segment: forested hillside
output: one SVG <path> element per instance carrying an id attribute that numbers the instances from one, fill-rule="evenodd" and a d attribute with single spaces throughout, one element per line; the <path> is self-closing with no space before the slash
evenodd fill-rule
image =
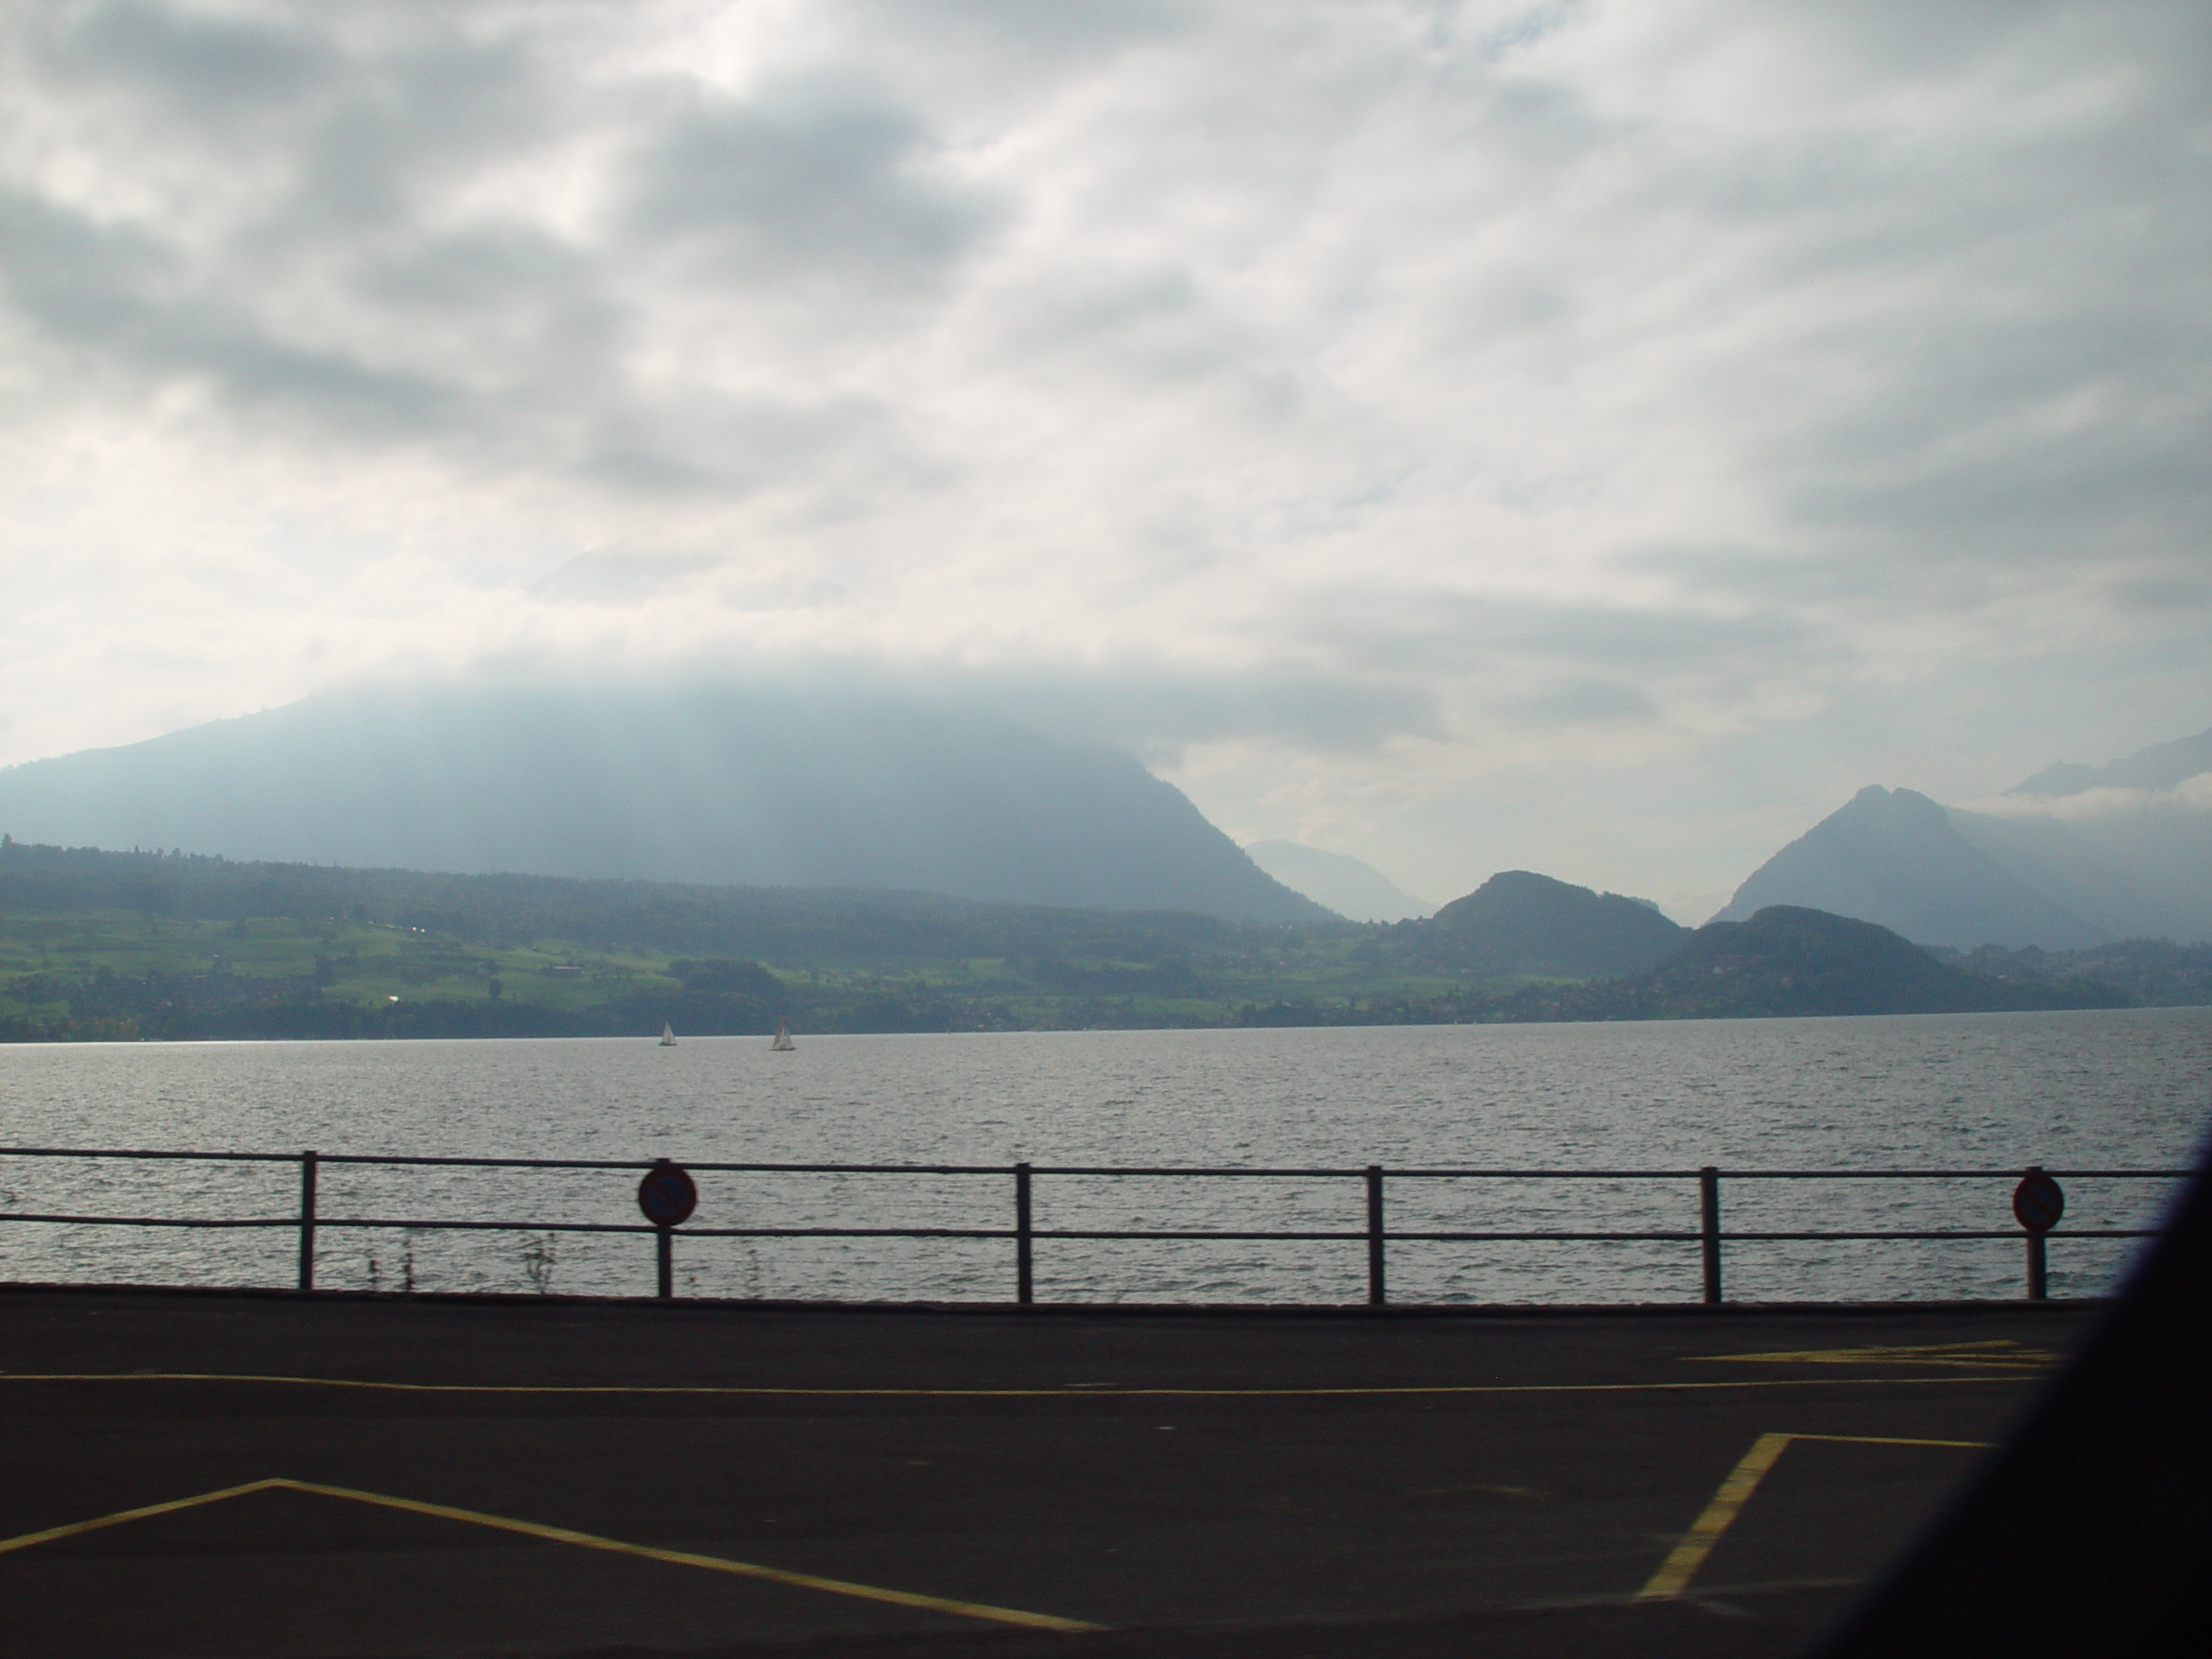
<path id="1" fill-rule="evenodd" d="M 1267 875 L 1179 791 L 1119 749 L 1056 739 L 973 712 L 851 693 L 674 684 L 566 689 L 455 685 L 338 692 L 115 748 L 80 752 L 0 770 L 0 829 L 26 841 L 115 847 L 143 844 L 245 860 L 735 886 L 912 890 L 1018 904 L 1133 911 L 1169 908 L 1259 922 L 1324 923 L 1331 913 Z"/>
<path id="2" fill-rule="evenodd" d="M 0 1039 L 44 1040 L 188 1038 L 645 1034 L 766 1032 L 783 1016 L 804 1031 L 902 1031 L 1692 1017 L 1911 1007 L 1866 985 L 1899 972 L 1949 988 L 1935 1007 L 2038 1007 L 2212 1000 L 2212 950 L 2127 945 L 2068 956 L 1988 953 L 1955 962 L 1980 989 L 1965 993 L 1923 952 L 1846 950 L 1840 979 L 1865 982 L 1840 1004 L 1783 956 L 1745 959 L 1729 927 L 1701 929 L 1651 972 L 1623 978 L 1585 932 L 1553 943 L 1525 932 L 1523 906 L 1466 906 L 1451 920 L 1297 927 L 1234 923 L 1181 912 L 1084 912 L 895 893 L 716 887 L 502 875 L 454 876 L 35 846 L 0 842 Z M 1663 955 L 1669 924 L 1633 905 L 1522 874 L 1492 893 L 1528 891 L 1566 917 L 1634 929 L 1643 963 Z M 1694 952 L 1724 951 L 1694 972 L 1676 971 Z M 1791 941 L 1750 929 L 1745 940 Z"/>

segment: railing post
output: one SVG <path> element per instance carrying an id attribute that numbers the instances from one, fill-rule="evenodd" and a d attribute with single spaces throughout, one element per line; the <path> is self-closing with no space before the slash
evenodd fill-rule
<path id="1" fill-rule="evenodd" d="M 674 1229 L 668 1225 L 658 1225 L 655 1230 L 657 1236 L 657 1294 L 659 1300 L 673 1300 L 672 1245 Z"/>
<path id="2" fill-rule="evenodd" d="M 298 1244 L 297 1288 L 303 1292 L 314 1290 L 317 1200 L 318 1154 L 309 1149 L 300 1155 L 301 1176 L 301 1193 Z"/>
<path id="3" fill-rule="evenodd" d="M 2065 1207 L 2064 1192 L 2041 1166 L 2029 1166 L 2012 1195 L 2012 1212 L 2026 1236 L 2027 1300 L 2038 1302 L 2048 1300 L 2047 1262 L 2045 1236 L 2062 1219 Z"/>
<path id="4" fill-rule="evenodd" d="M 1382 1306 L 1386 1301 L 1383 1170 L 1380 1166 L 1371 1165 L 1365 1169 L 1367 1210 L 1368 1301 L 1370 1306 Z"/>
<path id="5" fill-rule="evenodd" d="M 1700 1238 L 1702 1265 L 1702 1299 L 1705 1304 L 1716 1305 L 1723 1301 L 1719 1173 L 1717 1166 L 1707 1166 L 1700 1169 Z"/>
<path id="6" fill-rule="evenodd" d="M 2025 1227 L 2027 1300 L 2039 1302 L 2048 1300 L 2047 1256 L 2045 1243 L 2045 1227 Z M 2045 1175 L 2042 1166 L 2030 1166 L 2024 1173 L 2023 1185 Z"/>
<path id="7" fill-rule="evenodd" d="M 1015 1227 L 1018 1306 L 1029 1306 L 1033 1304 L 1033 1268 L 1032 1201 L 1032 1167 L 1027 1161 L 1015 1164 Z"/>

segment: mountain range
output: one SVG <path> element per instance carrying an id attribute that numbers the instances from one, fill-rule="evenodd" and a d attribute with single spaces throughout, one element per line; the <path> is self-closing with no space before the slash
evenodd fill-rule
<path id="1" fill-rule="evenodd" d="M 2110 788 L 2154 791 L 2173 790 L 2188 780 L 2212 772 L 2212 729 L 2194 736 L 2151 747 L 2100 767 L 2069 762 L 2057 762 L 2005 792 L 2011 795 L 2059 798 L 2078 796 L 2094 789 Z"/>
<path id="2" fill-rule="evenodd" d="M 545 690 L 476 684 L 336 693 L 117 748 L 84 752 L 0 770 L 0 829 L 26 842 L 175 849 L 238 859 L 459 873 L 497 872 L 753 887 L 896 891 L 1099 911 L 1180 912 L 1268 925 L 1389 922 L 1388 953 L 1465 978 L 1640 974 L 1685 936 L 1647 903 L 1509 871 L 1402 935 L 1431 908 L 1360 860 L 1281 840 L 1237 848 L 1176 790 L 1123 751 L 1053 739 L 988 715 L 861 695 L 717 685 Z M 1870 921 L 1932 948 L 2074 950 L 2127 939 L 2212 940 L 2212 730 L 2095 766 L 2063 761 L 1967 810 L 1910 790 L 1869 786 L 1758 867 L 1713 920 L 1735 923 L 1780 905 Z"/>
<path id="3" fill-rule="evenodd" d="M 1877 923 L 1920 944 L 1970 950 L 1982 945 L 2069 950 L 2124 938 L 2212 941 L 2212 732 L 2152 747 L 2101 766 L 2061 762 L 1973 810 L 1945 806 L 1912 790 L 1869 786 L 1756 869 L 1713 920 L 1742 921 L 1769 905 L 1804 906 Z"/>
<path id="4" fill-rule="evenodd" d="M 462 873 L 499 872 L 738 886 L 921 891 L 974 899 L 1109 910 L 1179 910 L 1243 921 L 1283 924 L 1330 922 L 1331 912 L 1267 874 L 1177 790 L 1119 750 L 1056 741 L 1001 721 L 904 702 L 720 687 L 557 690 L 461 686 L 332 694 L 126 746 L 29 763 L 0 772 L 0 828 L 20 840 L 73 845 L 170 848 L 242 859 Z"/>

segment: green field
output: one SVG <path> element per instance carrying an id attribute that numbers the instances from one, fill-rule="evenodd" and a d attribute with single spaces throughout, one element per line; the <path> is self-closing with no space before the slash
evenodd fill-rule
<path id="1" fill-rule="evenodd" d="M 486 999 L 496 982 L 502 995 L 553 1008 L 578 1009 L 607 1001 L 614 991 L 680 991 L 681 982 L 666 975 L 668 957 L 610 953 L 546 941 L 494 951 L 417 927 L 290 918 L 245 918 L 232 922 L 150 919 L 126 912 L 98 912 L 0 917 L 0 984 L 35 976 L 80 982 L 100 976 L 223 976 L 315 986 L 322 998 L 369 1006 L 406 1001 Z"/>
<path id="2" fill-rule="evenodd" d="M 1388 928 L 1249 926 L 1184 914 L 1128 915 L 963 901 L 918 894 L 690 888 L 656 884 L 360 871 L 0 845 L 0 1036 L 32 1040 L 200 1036 L 537 1034 L 772 1029 L 778 1018 L 814 1031 L 997 1030 L 1465 1018 L 1466 980 L 1389 959 Z"/>
<path id="3" fill-rule="evenodd" d="M 807 1032 L 922 1032 L 1647 1018 L 1824 1011 L 1804 999 L 1809 962 L 1770 962 L 1756 970 L 1757 998 L 1721 997 L 1719 979 L 1594 980 L 1497 972 L 1497 956 L 1466 929 L 1441 923 L 1264 926 L 1179 912 L 1102 912 L 965 900 L 915 893 L 730 888 L 508 875 L 448 875 L 29 846 L 0 839 L 0 1040 L 519 1036 L 771 1032 L 782 1019 Z M 2212 948 L 2145 941 L 2069 953 L 1945 953 L 1992 993 L 1941 1006 L 2082 1007 L 2212 1001 Z"/>
<path id="4" fill-rule="evenodd" d="M 1464 983 L 1433 975 L 1382 972 L 1357 958 L 1354 938 L 1324 934 L 1270 940 L 1268 947 L 1169 962 L 1057 953 L 1040 963 L 1000 956 L 838 963 L 818 950 L 764 965 L 783 988 L 782 1000 L 758 996 L 761 1007 L 684 1008 L 698 979 L 698 959 L 665 950 L 541 938 L 493 944 L 421 925 L 323 918 L 247 917 L 227 922 L 92 910 L 0 914 L 0 1021 L 57 1035 L 130 1037 L 255 1025 L 239 1011 L 311 1004 L 384 1025 L 423 1005 L 481 1010 L 487 1025 L 531 1008 L 575 1018 L 594 1031 L 635 1008 L 630 1028 L 652 1029 L 656 1011 L 699 1027 L 771 1028 L 779 1014 L 812 1029 L 1046 1029 L 1100 1026 L 1200 1026 L 1326 1017 L 1345 1020 L 1420 1019 L 1437 1001 L 1465 995 Z M 1521 982 L 1490 982 L 1493 992 Z"/>

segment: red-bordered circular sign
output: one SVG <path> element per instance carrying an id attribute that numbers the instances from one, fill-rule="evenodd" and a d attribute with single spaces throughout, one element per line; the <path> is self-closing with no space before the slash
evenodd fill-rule
<path id="1" fill-rule="evenodd" d="M 658 1227 L 671 1227 L 680 1224 L 695 1211 L 698 1197 L 696 1185 L 686 1169 L 665 1159 L 658 1161 L 643 1177 L 638 1190 L 638 1205 L 646 1218 Z"/>
<path id="2" fill-rule="evenodd" d="M 2017 1185 L 2012 1197 L 2012 1210 L 2020 1225 L 2031 1233 L 2044 1233 L 2056 1225 L 2064 1212 L 2065 1200 L 2063 1192 L 2057 1181 L 2039 1169 L 2031 1170 Z"/>

